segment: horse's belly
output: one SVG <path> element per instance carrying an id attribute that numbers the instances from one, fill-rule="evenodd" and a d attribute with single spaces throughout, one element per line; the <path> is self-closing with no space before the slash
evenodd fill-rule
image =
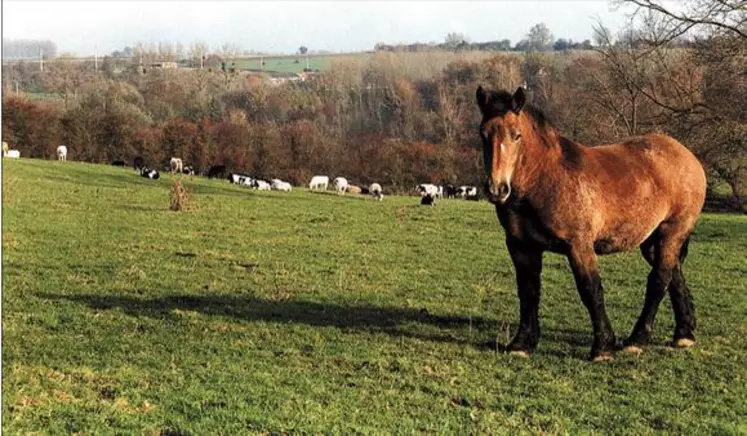
<path id="1" fill-rule="evenodd" d="M 641 245 L 651 234 L 657 226 L 653 226 L 649 229 L 630 226 L 621 226 L 621 227 L 607 234 L 597 238 L 594 242 L 594 249 L 597 254 L 609 254 L 627 251 L 631 250 Z"/>

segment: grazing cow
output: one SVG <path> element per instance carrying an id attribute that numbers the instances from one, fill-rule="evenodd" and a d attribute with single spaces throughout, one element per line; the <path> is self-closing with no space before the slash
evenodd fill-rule
<path id="1" fill-rule="evenodd" d="M 142 167 L 140 171 L 141 176 L 147 178 L 154 180 L 155 180 L 159 179 L 160 175 L 158 171 L 154 169 L 150 169 L 146 167 Z"/>
<path id="2" fill-rule="evenodd" d="M 64 145 L 59 145 L 56 150 L 56 154 L 58 159 L 58 161 L 66 161 L 66 158 L 68 151 L 67 147 Z"/>
<path id="3" fill-rule="evenodd" d="M 139 156 L 135 158 L 133 162 L 133 168 L 137 170 L 138 170 L 142 169 L 145 165 L 144 163 L 144 159 L 141 157 Z"/>
<path id="4" fill-rule="evenodd" d="M 5 157 L 10 158 L 20 158 L 20 152 L 19 150 L 11 149 L 10 151 L 9 149 Z"/>
<path id="5" fill-rule="evenodd" d="M 2 144 L 2 148 L 3 156 L 7 156 L 9 150 L 9 146 L 7 142 L 3 141 Z"/>
<path id="6" fill-rule="evenodd" d="M 279 179 L 272 179 L 271 182 L 271 188 L 272 190 L 283 191 L 288 192 L 292 190 L 292 186 L 289 182 L 285 182 Z"/>
<path id="7" fill-rule="evenodd" d="M 446 196 L 446 198 L 455 198 L 457 195 L 457 187 L 451 184 L 447 184 L 445 187 L 444 192 Z"/>
<path id="8" fill-rule="evenodd" d="M 383 191 L 381 185 L 377 183 L 372 183 L 369 187 L 369 191 L 371 196 L 375 199 L 378 199 L 379 201 L 383 200 L 384 194 L 383 196 Z"/>
<path id="9" fill-rule="evenodd" d="M 362 190 L 362 188 L 356 185 L 348 185 L 348 187 L 347 191 L 352 194 L 361 194 Z"/>
<path id="10" fill-rule="evenodd" d="M 338 196 L 339 195 L 344 195 L 347 189 L 348 185 L 347 179 L 343 177 L 338 177 L 333 180 L 333 185 Z"/>
<path id="11" fill-rule="evenodd" d="M 116 160 L 111 163 L 114 166 L 124 167 L 125 166 L 125 162 L 121 160 Z"/>
<path id="12" fill-rule="evenodd" d="M 261 190 L 267 190 L 267 191 L 271 190 L 271 185 L 267 181 L 255 179 L 252 186 L 254 189 Z"/>
<path id="13" fill-rule="evenodd" d="M 228 178 L 229 182 L 233 184 L 243 184 L 246 179 L 252 180 L 250 176 L 238 173 L 229 173 Z"/>
<path id="14" fill-rule="evenodd" d="M 315 175 L 317 176 L 313 176 L 309 184 L 309 190 L 321 190 L 326 191 L 329 183 L 329 177 L 327 176 Z"/>
<path id="15" fill-rule="evenodd" d="M 418 192 L 421 197 L 426 195 L 430 195 L 434 197 L 434 198 L 438 196 L 438 194 L 439 190 L 437 186 L 433 184 L 421 184 L 416 187 L 416 191 Z"/>
<path id="16" fill-rule="evenodd" d="M 224 178 L 225 176 L 226 170 L 226 166 L 224 165 L 214 165 L 209 169 L 208 174 L 208 178 Z"/>
<path id="17" fill-rule="evenodd" d="M 420 205 L 424 205 L 435 206 L 436 202 L 436 196 L 435 196 L 431 194 L 426 194 L 421 197 Z"/>
<path id="18" fill-rule="evenodd" d="M 181 158 L 177 158 L 173 157 L 170 160 L 170 171 L 172 174 L 177 172 L 181 173 L 183 170 L 183 163 Z"/>
<path id="19" fill-rule="evenodd" d="M 463 199 L 465 199 L 468 197 L 477 197 L 478 193 L 477 189 L 475 186 L 463 185 L 457 189 L 457 196 Z"/>
<path id="20" fill-rule="evenodd" d="M 182 168 L 182 173 L 188 175 L 192 176 L 195 175 L 195 171 L 193 167 L 188 165 L 189 166 L 184 166 L 183 170 Z"/>

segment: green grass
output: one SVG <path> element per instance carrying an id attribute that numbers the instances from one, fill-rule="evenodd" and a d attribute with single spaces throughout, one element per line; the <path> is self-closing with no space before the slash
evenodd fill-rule
<path id="1" fill-rule="evenodd" d="M 559 256 L 546 254 L 543 274 L 542 341 L 530 360 L 506 356 L 485 344 L 508 341 L 518 319 L 514 277 L 494 211 L 484 202 L 443 201 L 435 208 L 419 207 L 415 198 L 389 196 L 382 202 L 295 190 L 291 193 L 255 192 L 220 181 L 187 179 L 192 210 L 179 213 L 168 211 L 170 176 L 154 182 L 138 177 L 132 170 L 106 166 L 21 159 L 3 160 L 2 429 L 9 434 L 29 433 L 144 434 L 231 434 L 290 431 L 296 433 L 605 433 L 747 434 L 747 217 L 738 215 L 704 214 L 694 235 L 685 272 L 696 301 L 699 346 L 687 351 L 665 347 L 674 325 L 668 300 L 661 305 L 652 345 L 639 357 L 620 354 L 608 365 L 586 362 L 591 339 L 590 322 L 575 290 L 566 260 Z M 620 338 L 628 334 L 641 308 L 647 267 L 637 253 L 604 257 L 601 263 L 609 314 Z"/>
<path id="2" fill-rule="evenodd" d="M 271 71 L 287 73 L 301 73 L 306 67 L 306 56 L 297 56 L 281 58 L 271 58 L 265 59 L 264 71 Z M 322 71 L 328 69 L 332 61 L 332 57 L 318 57 L 309 57 L 309 68 Z M 244 70 L 260 70 L 260 61 L 258 57 L 256 60 L 240 60 L 235 62 L 236 69 Z M 296 59 L 300 62 L 295 63 Z M 231 62 L 229 62 L 229 67 L 231 66 Z"/>

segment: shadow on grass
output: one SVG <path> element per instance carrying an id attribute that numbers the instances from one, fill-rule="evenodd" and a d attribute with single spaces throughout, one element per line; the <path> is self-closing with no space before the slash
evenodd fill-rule
<path id="1" fill-rule="evenodd" d="M 470 340 L 464 329 L 469 327 L 479 332 L 488 332 L 492 335 L 505 333 L 507 328 L 513 333 L 518 326 L 478 317 L 469 317 L 458 315 L 434 315 L 423 309 L 372 306 L 368 305 L 345 305 L 298 300 L 277 301 L 250 296 L 215 295 L 211 296 L 177 295 L 148 299 L 131 296 L 61 295 L 38 293 L 38 297 L 49 300 L 65 300 L 87 305 L 94 310 L 107 310 L 118 309 L 131 316 L 164 319 L 178 316 L 171 311 L 178 310 L 195 311 L 206 315 L 230 317 L 240 321 L 254 322 L 258 321 L 301 324 L 323 327 L 335 327 L 346 330 L 389 334 L 394 337 L 407 337 L 437 342 L 465 343 L 481 349 L 504 351 L 505 347 L 493 340 L 487 341 Z M 546 329 L 542 332 L 545 340 L 563 342 L 576 347 L 590 345 L 590 336 L 576 330 Z M 422 324 L 439 327 L 439 331 L 423 331 Z M 542 353 L 557 354 L 545 348 Z M 556 353 L 564 358 L 568 355 Z"/>

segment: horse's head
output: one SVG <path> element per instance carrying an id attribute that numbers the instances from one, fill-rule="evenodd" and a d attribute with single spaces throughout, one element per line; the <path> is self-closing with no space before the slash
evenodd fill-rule
<path id="1" fill-rule="evenodd" d="M 491 202 L 502 204 L 509 199 L 511 192 L 511 180 L 522 150 L 522 126 L 519 115 L 525 103 L 525 95 L 522 87 L 518 88 L 513 95 L 505 91 L 486 91 L 480 86 L 476 91 L 477 102 L 484 117 L 480 126 L 480 135 L 483 142 L 483 150 L 484 166 L 487 178 L 486 188 L 486 195 Z"/>

